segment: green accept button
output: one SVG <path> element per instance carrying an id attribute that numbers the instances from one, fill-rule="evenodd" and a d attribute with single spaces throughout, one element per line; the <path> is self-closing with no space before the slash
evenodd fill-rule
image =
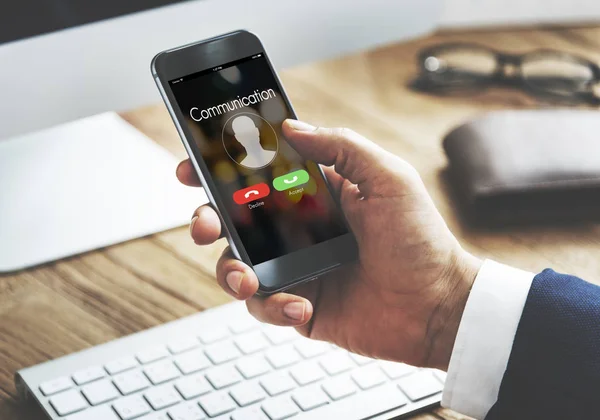
<path id="1" fill-rule="evenodd" d="M 285 175 L 278 177 L 273 180 L 273 184 L 274 188 L 278 191 L 284 191 L 297 186 L 305 184 L 309 181 L 309 174 L 304 170 L 298 170 Z"/>

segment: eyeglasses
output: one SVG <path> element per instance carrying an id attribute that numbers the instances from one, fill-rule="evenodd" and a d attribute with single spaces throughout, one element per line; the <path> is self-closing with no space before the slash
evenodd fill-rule
<path id="1" fill-rule="evenodd" d="M 522 55 L 507 54 L 476 44 L 451 43 L 438 45 L 422 50 L 417 57 L 421 73 L 411 86 L 415 89 L 432 94 L 447 95 L 473 94 L 494 86 L 518 88 L 534 96 L 554 101 L 600 105 L 600 98 L 594 94 L 594 86 L 600 83 L 600 67 L 587 59 L 567 53 L 551 50 L 540 50 Z"/>

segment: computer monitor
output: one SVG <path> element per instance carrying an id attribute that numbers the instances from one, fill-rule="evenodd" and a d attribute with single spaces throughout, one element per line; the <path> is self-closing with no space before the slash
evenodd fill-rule
<path id="1" fill-rule="evenodd" d="M 106 112 L 126 110 L 161 101 L 149 72 L 150 59 L 159 51 L 240 28 L 250 29 L 262 38 L 276 66 L 282 67 L 346 53 L 419 35 L 433 29 L 442 7 L 441 0 L 357 0 L 339 1 L 308 0 L 298 1 L 264 0 L 104 0 L 100 2 L 83 2 L 76 0 L 7 0 L 0 5 L 0 192 L 0 251 L 16 241 L 20 244 L 3 260 L 0 252 L 0 272 L 22 268 L 185 223 L 192 208 L 185 208 L 185 218 L 166 209 L 133 229 L 124 226 L 152 205 L 161 207 L 160 198 L 176 198 L 153 191 L 145 201 L 140 194 L 126 194 L 135 185 L 107 185 L 131 176 L 131 172 L 115 175 L 119 166 L 114 161 L 122 152 L 94 146 L 81 139 L 86 130 L 106 131 L 106 136 L 122 136 L 119 146 L 136 156 L 136 169 L 146 173 L 150 164 L 167 166 L 168 159 L 148 156 L 165 152 L 153 147 L 134 152 L 144 141 L 131 139 L 133 133 L 111 117 L 87 118 L 82 128 L 80 119 Z M 81 198 L 102 184 L 103 200 L 110 214 L 113 229 L 99 229 L 92 240 L 84 228 L 90 223 L 75 215 L 97 204 L 93 197 Z M 36 213 L 47 216 L 34 232 L 26 227 Z M 61 225 L 63 240 L 52 237 L 57 232 L 44 226 Z M 75 123 L 41 132 L 36 131 L 71 121 Z M 110 223 L 100 214 L 94 214 L 99 225 Z M 187 207 L 184 199 L 171 207 Z M 131 215 L 118 223 L 120 213 Z M 170 184 L 160 185 L 167 190 L 177 188 Z M 115 199 L 125 203 L 115 207 Z M 51 247 L 57 252 L 43 252 Z"/>

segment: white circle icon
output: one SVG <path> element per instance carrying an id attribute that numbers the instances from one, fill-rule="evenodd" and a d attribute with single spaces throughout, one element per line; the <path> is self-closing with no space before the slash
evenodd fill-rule
<path id="1" fill-rule="evenodd" d="M 230 158 L 238 164 L 249 169 L 258 169 L 263 168 L 273 162 L 278 152 L 278 140 L 274 129 L 266 120 L 258 115 L 249 113 L 240 113 L 229 118 L 223 128 L 223 145 Z M 261 131 L 257 125 L 256 117 L 260 119 L 258 126 L 265 124 L 272 133 L 264 133 L 264 128 L 262 135 L 274 136 L 274 138 L 277 150 L 271 150 L 265 149 L 261 143 Z M 226 139 L 225 129 L 230 123 L 235 143 L 230 142 L 236 149 L 241 149 L 235 146 L 241 146 L 245 154 L 241 152 L 237 158 L 232 155 L 227 144 Z"/>

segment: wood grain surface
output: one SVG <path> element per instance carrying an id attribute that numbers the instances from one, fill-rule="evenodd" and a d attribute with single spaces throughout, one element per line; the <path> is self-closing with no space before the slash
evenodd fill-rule
<path id="1" fill-rule="evenodd" d="M 443 175 L 447 162 L 441 147 L 441 139 L 452 127 L 489 110 L 549 106 L 518 92 L 495 89 L 470 97 L 438 98 L 412 92 L 406 86 L 416 72 L 415 54 L 425 46 L 448 41 L 473 41 L 507 51 L 524 52 L 539 48 L 552 48 L 575 52 L 600 62 L 600 28 L 558 28 L 554 27 L 496 31 L 440 32 L 428 37 L 349 56 L 298 67 L 282 72 L 283 82 L 300 117 L 314 124 L 326 126 L 348 126 L 411 162 L 420 172 L 439 209 L 466 248 L 476 254 L 536 272 L 548 267 L 580 276 L 591 281 L 600 279 L 600 225 L 510 228 L 491 231 L 474 229 L 461 221 Z M 198 248 L 189 237 L 187 226 L 9 275 L 0 276 L 0 420 L 15 420 L 44 418 L 38 410 L 17 401 L 13 380 L 14 373 L 19 369 L 86 348 L 227 302 L 229 298 L 218 288 L 214 279 L 214 264 L 225 243 L 221 241 L 213 246 Z M 163 104 L 156 105 L 121 114 L 125 119 L 179 157 L 186 155 Z M 412 418 L 417 419 L 462 419 L 466 418 L 448 410 L 439 408 Z M 40 214 L 32 223 L 44 223 L 44 215 Z"/>

